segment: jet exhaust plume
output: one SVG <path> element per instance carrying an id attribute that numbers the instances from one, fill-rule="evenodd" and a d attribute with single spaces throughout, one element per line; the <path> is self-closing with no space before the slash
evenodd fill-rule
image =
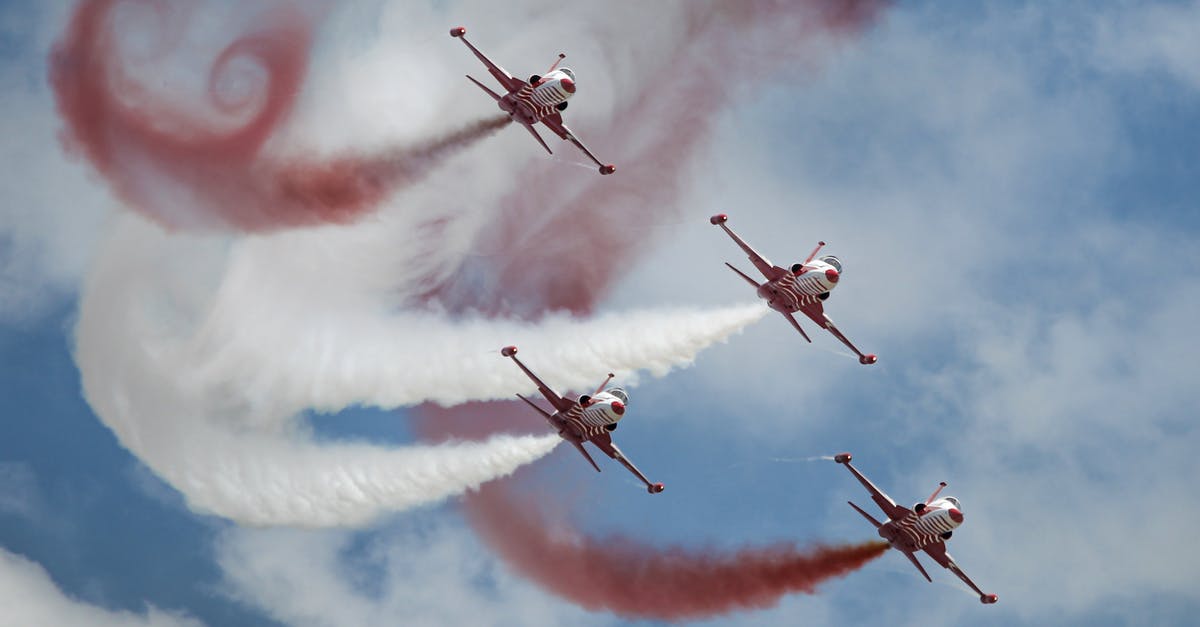
<path id="1" fill-rule="evenodd" d="M 206 35 L 194 32 L 195 13 L 213 8 L 150 0 L 84 0 L 76 10 L 68 28 L 53 50 L 50 74 L 68 148 L 84 156 L 109 183 L 122 202 L 171 229 L 266 231 L 305 225 L 351 222 L 376 207 L 393 192 L 420 181 L 436 164 L 499 129 L 508 118 L 485 119 L 412 146 L 402 146 L 371 155 L 352 154 L 321 161 L 281 157 L 270 143 L 290 117 L 306 75 L 313 40 L 314 16 L 295 2 L 267 2 L 257 8 L 234 8 L 235 15 L 221 15 L 237 38 L 213 53 L 210 68 L 193 68 L 197 54 L 190 40 Z M 179 85 L 180 76 L 196 76 L 196 86 Z M 198 89 L 190 100 L 179 94 Z"/>
<path id="2" fill-rule="evenodd" d="M 624 312 L 580 320 L 556 313 L 535 321 L 476 318 L 449 320 L 430 312 L 411 311 L 365 316 L 339 311 L 326 312 L 271 299 L 258 303 L 252 294 L 226 292 L 205 322 L 203 334 L 189 348 L 189 361 L 200 380 L 215 389 L 236 385 L 259 391 L 274 407 L 283 404 L 292 412 L 308 408 L 331 412 L 358 403 L 389 409 L 431 401 L 451 406 L 469 401 L 511 399 L 516 392 L 533 392 L 532 384 L 519 370 L 501 358 L 498 348 L 508 342 L 520 343 L 531 366 L 536 367 L 549 382 L 576 389 L 590 389 L 599 375 L 610 370 L 626 374 L 645 369 L 657 377 L 692 363 L 700 350 L 723 340 L 761 318 L 768 310 L 757 303 L 710 310 L 665 309 Z"/>
<path id="3" fill-rule="evenodd" d="M 464 501 L 467 515 L 482 538 L 517 571 L 551 591 L 590 610 L 607 610 L 627 618 L 666 620 L 699 619 L 735 611 L 767 608 L 775 605 L 782 596 L 793 593 L 814 594 L 821 583 L 848 574 L 886 552 L 886 542 L 870 541 L 858 544 L 797 546 L 789 543 L 729 550 L 652 545 L 621 534 L 595 538 L 549 519 L 502 481 L 488 484 Z"/>
<path id="4" fill-rule="evenodd" d="M 341 216 L 331 218 L 332 222 L 346 222 L 382 201 L 395 190 L 418 182 L 433 168 L 450 155 L 497 131 L 512 120 L 506 114 L 494 118 L 477 121 L 460 129 L 412 147 L 400 147 L 377 155 L 359 156 L 353 155 L 321 162 L 298 161 L 282 167 L 277 177 L 280 198 L 301 207 L 326 207 Z"/>

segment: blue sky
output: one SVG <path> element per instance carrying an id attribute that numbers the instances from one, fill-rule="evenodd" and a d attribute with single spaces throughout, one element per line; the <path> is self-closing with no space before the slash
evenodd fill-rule
<path id="1" fill-rule="evenodd" d="M 707 216 L 726 211 L 735 230 L 777 264 L 804 257 L 819 238 L 845 263 L 844 280 L 826 309 L 844 332 L 881 362 L 864 369 L 825 334 L 805 345 L 778 316 L 770 315 L 665 376 L 638 375 L 619 442 L 636 464 L 669 489 L 652 499 L 614 467 L 597 476 L 563 447 L 533 465 L 560 475 L 574 519 L 589 532 L 624 532 L 648 541 L 733 547 L 785 540 L 859 541 L 873 534 L 844 501 L 870 502 L 845 470 L 807 457 L 853 450 L 859 467 L 901 503 L 923 499 L 941 479 L 963 503 L 967 519 L 949 549 L 967 573 L 1001 602 L 986 608 L 938 568 L 930 586 L 893 553 L 809 596 L 785 596 L 775 609 L 719 616 L 713 624 L 1188 624 L 1200 606 L 1190 523 L 1199 513 L 1194 409 L 1200 285 L 1196 198 L 1200 198 L 1200 7 L 1193 3 L 988 2 L 947 12 L 934 3 L 901 2 L 864 35 L 824 46 L 808 67 L 782 68 L 728 109 L 688 170 L 674 216 L 649 224 L 657 239 L 600 308 L 618 321 L 631 310 L 716 308 L 750 302 L 753 294 L 721 262 L 748 265 Z M 69 8 L 13 1 L 0 7 L 3 121 L 0 228 L 0 393 L 6 401 L 0 430 L 0 599 L 22 603 L 32 624 L 354 625 L 384 622 L 532 624 L 624 624 L 622 618 L 577 609 L 505 569 L 462 519 L 452 498 L 382 515 L 363 525 L 314 530 L 251 527 L 215 515 L 185 474 L 156 476 L 186 444 L 136 431 L 89 405 L 82 380 L 120 382 L 127 361 L 98 361 L 103 342 L 75 356 L 87 286 L 111 285 L 114 249 L 139 237 L 195 257 L 136 288 L 187 298 L 223 276 L 207 260 L 232 248 L 228 263 L 281 258 L 259 305 L 287 299 L 288 251 L 311 241 L 302 233 L 235 243 L 170 238 L 136 225 L 86 166 L 63 155 L 54 137 L 59 124 L 43 81 L 45 52 L 61 30 Z M 602 18 L 561 9 L 528 23 L 523 9 L 501 12 L 482 2 L 416 7 L 384 2 L 334 13 L 322 35 L 313 77 L 288 139 L 321 147 L 409 138 L 478 103 L 459 74 L 476 69 L 443 30 L 460 21 L 512 69 L 540 63 L 566 37 L 576 72 L 595 100 L 572 103 L 573 124 L 594 149 L 621 154 L 595 131 L 615 107 L 603 86 L 619 84 L 622 59 L 605 64 L 606 44 L 582 25 Z M 506 159 L 540 159 L 515 130 L 490 138 L 363 226 L 310 236 L 343 253 L 372 246 L 372 229 L 401 239 L 406 208 L 448 190 L 486 198 L 514 186 Z M 323 447 L 396 444 L 412 437 L 403 413 L 367 407 L 268 424 L 275 399 L 250 393 L 242 429 L 292 429 Z M 313 279 L 335 297 L 312 308 L 313 335 L 325 334 L 363 294 L 339 283 L 374 260 L 345 255 L 345 267 Z M 199 409 L 155 422 L 202 452 L 210 432 L 186 430 L 188 422 L 211 419 Z M 438 99 L 417 103 L 380 75 L 425 78 Z M 548 377 L 565 357 L 527 350 L 527 363 Z M 553 163 L 568 186 L 594 173 Z M 230 359 L 259 359 L 258 346 L 244 345 Z M 531 31 L 527 39 L 502 41 L 516 23 Z M 330 111 L 350 111 L 343 124 L 321 123 Z M 145 436 L 142 459 L 121 444 Z M 639 15 L 636 6 L 620 6 L 611 20 Z M 370 319 L 347 318 L 347 325 L 374 330 Z M 268 375 L 247 380 L 281 391 Z M 618 366 L 596 364 L 589 381 Z"/>

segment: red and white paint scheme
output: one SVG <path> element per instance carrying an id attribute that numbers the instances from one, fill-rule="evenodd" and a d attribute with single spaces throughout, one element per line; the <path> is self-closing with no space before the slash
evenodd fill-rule
<path id="1" fill-rule="evenodd" d="M 728 267 L 757 289 L 758 295 L 767 301 L 769 307 L 781 313 L 807 341 L 812 342 L 793 315 L 798 310 L 829 332 L 858 355 L 861 365 L 877 363 L 877 355 L 862 353 L 839 331 L 823 309 L 823 303 L 838 284 L 842 273 L 842 264 L 836 257 L 829 255 L 816 258 L 817 253 L 826 243 L 821 241 L 804 262 L 794 264 L 788 269 L 776 266 L 760 255 L 727 226 L 728 215 L 719 214 L 711 217 L 709 222 L 722 228 L 747 254 L 751 263 L 763 274 L 767 281 L 760 284 L 727 262 Z"/>
<path id="2" fill-rule="evenodd" d="M 562 438 L 574 445 L 599 473 L 600 468 L 583 446 L 584 441 L 589 442 L 620 463 L 644 483 L 651 494 L 660 493 L 665 489 L 663 483 L 652 483 L 620 450 L 612 441 L 611 434 L 624 416 L 629 402 L 627 393 L 620 387 L 606 387 L 614 376 L 611 372 L 603 383 L 591 394 L 582 395 L 576 400 L 569 400 L 558 395 L 536 376 L 516 357 L 517 346 L 509 346 L 501 349 L 501 354 L 512 359 L 518 366 L 536 385 L 538 390 L 555 409 L 553 415 L 523 396 L 516 395 L 545 417 Z"/>
<path id="3" fill-rule="evenodd" d="M 842 453 L 833 457 L 837 463 L 842 464 L 866 487 L 874 501 L 889 519 L 881 523 L 852 502 L 847 503 L 878 529 L 879 535 L 890 543 L 891 547 L 904 553 L 925 578 L 931 582 L 931 578 L 917 559 L 915 552 L 919 550 L 923 551 L 943 567 L 948 569 L 980 596 L 980 601 L 985 604 L 997 603 L 997 595 L 982 592 L 976 584 L 961 570 L 946 550 L 946 542 L 964 519 L 960 503 L 956 498 L 949 496 L 937 498 L 946 483 L 942 482 L 929 498 L 910 509 L 899 505 L 850 464 L 852 457 L 849 453 Z"/>
<path id="4" fill-rule="evenodd" d="M 559 53 L 559 58 L 544 75 L 532 75 L 528 82 L 514 77 L 501 67 L 494 63 L 465 38 L 466 28 L 461 26 L 450 29 L 450 35 L 461 40 L 487 68 L 503 87 L 507 93 L 500 95 L 468 75 L 468 79 L 497 101 L 499 108 L 509 114 L 511 119 L 523 125 L 548 152 L 554 154 L 532 125 L 540 122 L 563 139 L 571 142 L 599 166 L 600 174 L 605 175 L 615 172 L 615 165 L 602 163 L 573 133 L 563 122 L 560 112 L 567 108 L 568 101 L 576 92 L 576 80 L 574 72 L 566 67 L 557 67 L 566 54 Z"/>

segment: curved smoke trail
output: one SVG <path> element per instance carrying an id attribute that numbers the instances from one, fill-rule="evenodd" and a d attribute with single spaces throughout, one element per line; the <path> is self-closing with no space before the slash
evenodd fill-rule
<path id="1" fill-rule="evenodd" d="M 397 147 L 374 154 L 349 154 L 325 160 L 274 155 L 268 146 L 289 118 L 306 75 L 313 38 L 313 17 L 294 1 L 268 2 L 257 8 L 234 8 L 234 15 L 224 15 L 218 8 L 157 0 L 83 0 L 53 52 L 50 76 L 70 147 L 83 154 L 108 181 L 121 201 L 167 227 L 264 231 L 303 225 L 350 222 L 376 207 L 394 191 L 422 179 L 438 162 L 508 124 L 507 116 L 494 116 L 409 147 Z M 239 36 L 210 54 L 214 60 L 207 70 L 195 67 L 197 40 L 212 36 L 195 25 L 202 17 Z M 180 84 L 180 77 L 195 76 L 197 85 Z"/>
<path id="2" fill-rule="evenodd" d="M 246 397 L 255 391 L 230 381 L 218 386 L 196 375 L 188 337 L 205 308 L 204 292 L 193 287 L 213 280 L 200 271 L 220 264 L 223 242 L 170 237 L 128 217 L 106 245 L 85 286 L 76 331 L 75 358 L 80 368 L 85 396 L 93 410 L 135 456 L 182 493 L 193 509 L 257 525 L 338 526 L 366 524 L 383 513 L 437 501 L 460 493 L 548 454 L 559 441 L 557 436 L 494 437 L 485 441 L 391 448 L 349 443 L 317 444 L 296 431 L 285 399 L 254 404 Z M 274 429 L 247 428 L 247 422 L 275 425 Z"/>

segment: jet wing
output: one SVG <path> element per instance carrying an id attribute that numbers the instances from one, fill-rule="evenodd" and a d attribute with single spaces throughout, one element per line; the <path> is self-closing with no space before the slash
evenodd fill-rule
<path id="1" fill-rule="evenodd" d="M 528 369 L 515 355 L 515 348 L 513 353 L 507 354 L 519 367 L 535 384 L 538 390 L 555 409 L 557 412 L 565 412 L 578 403 L 576 401 L 568 400 L 563 398 L 546 385 L 543 381 Z"/>
<path id="2" fill-rule="evenodd" d="M 545 117 L 541 120 L 549 129 L 563 139 L 571 142 L 581 151 L 595 163 L 602 168 L 606 167 L 606 164 L 602 163 L 573 133 L 563 122 L 561 115 L 557 113 L 554 113 Z"/>
<path id="3" fill-rule="evenodd" d="M 932 559 L 945 568 L 951 571 L 962 581 L 975 592 L 980 595 L 981 600 L 985 603 L 995 603 L 995 595 L 991 595 L 983 592 L 957 565 L 953 559 L 948 553 L 944 542 L 941 541 L 927 546 L 923 549 Z"/>
<path id="4" fill-rule="evenodd" d="M 876 486 L 860 472 L 847 460 L 843 465 L 856 477 L 869 492 L 873 501 L 877 504 L 887 517 L 892 520 L 898 520 L 912 513 L 910 509 L 896 504 L 894 500 Z"/>
<path id="5" fill-rule="evenodd" d="M 464 36 L 460 35 L 459 38 L 487 68 L 489 72 L 495 77 L 508 92 L 513 92 L 528 84 L 524 81 L 514 77 L 504 69 L 493 62 L 485 55 L 469 42 Z"/>
<path id="6" fill-rule="evenodd" d="M 769 280 L 774 280 L 786 274 L 788 271 L 778 266 L 774 266 L 771 262 L 759 254 L 748 244 L 726 225 L 723 219 L 719 222 L 715 222 L 716 218 L 714 216 L 714 223 L 719 225 L 724 230 L 747 255 L 752 264 Z"/>
<path id="7" fill-rule="evenodd" d="M 851 350 L 858 356 L 861 363 L 867 364 L 875 362 L 875 356 L 862 353 L 854 344 L 840 332 L 829 317 L 824 313 L 821 301 L 817 300 L 810 304 L 802 306 L 800 310 L 820 327 L 824 328 Z"/>
<path id="8" fill-rule="evenodd" d="M 594 444 L 601 450 L 624 466 L 653 492 L 661 491 L 660 484 L 653 484 L 632 462 L 627 459 L 617 446 L 612 442 L 611 437 L 607 432 L 593 437 L 590 441 Z"/>

